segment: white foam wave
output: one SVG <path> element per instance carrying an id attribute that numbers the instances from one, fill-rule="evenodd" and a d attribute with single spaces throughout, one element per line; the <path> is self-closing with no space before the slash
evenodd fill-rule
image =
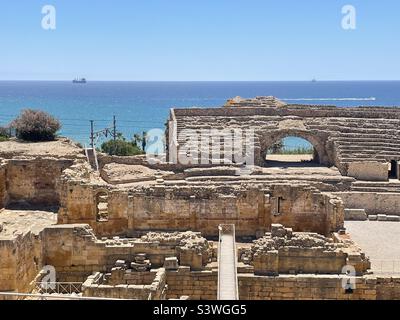
<path id="1" fill-rule="evenodd" d="M 280 100 L 287 101 L 374 101 L 378 100 L 374 97 L 369 97 L 367 98 L 280 98 Z"/>

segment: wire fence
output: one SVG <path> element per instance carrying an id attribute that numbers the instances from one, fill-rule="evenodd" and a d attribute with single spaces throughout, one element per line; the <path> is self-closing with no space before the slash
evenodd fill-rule
<path id="1" fill-rule="evenodd" d="M 372 259 L 374 260 L 371 260 L 372 269 L 373 273 L 378 274 L 400 275 L 400 260 L 379 260 Z"/>

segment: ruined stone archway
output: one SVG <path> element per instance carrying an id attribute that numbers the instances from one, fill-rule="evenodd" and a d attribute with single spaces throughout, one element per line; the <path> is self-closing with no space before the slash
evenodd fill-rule
<path id="1" fill-rule="evenodd" d="M 313 146 L 315 151 L 314 160 L 320 164 L 326 166 L 330 166 L 334 165 L 334 161 L 333 156 L 328 150 L 327 145 L 327 137 L 322 134 L 316 134 L 309 131 L 293 129 L 286 129 L 272 132 L 264 133 L 259 134 L 258 137 L 260 145 L 260 165 L 264 165 L 268 150 L 272 146 L 277 142 L 284 139 L 288 137 L 297 137 L 306 140 Z"/>

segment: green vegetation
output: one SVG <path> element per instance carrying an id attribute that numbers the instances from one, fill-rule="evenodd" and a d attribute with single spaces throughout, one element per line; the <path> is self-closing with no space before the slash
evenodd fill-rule
<path id="1" fill-rule="evenodd" d="M 120 134 L 119 134 L 116 140 L 110 140 L 102 144 L 101 147 L 100 151 L 106 153 L 110 155 L 123 156 L 131 156 L 144 154 L 143 150 L 139 145 L 138 141 L 134 138 L 134 140 L 132 141 L 126 141 L 126 139 Z"/>
<path id="2" fill-rule="evenodd" d="M 20 115 L 9 125 L 15 129 L 17 138 L 27 141 L 33 142 L 46 141 L 51 141 L 55 140 L 57 132 L 61 129 L 61 124 L 59 121 L 49 114 L 39 110 L 26 109 L 22 111 Z"/>
<path id="3" fill-rule="evenodd" d="M 268 149 L 268 154 L 287 155 L 293 155 L 314 154 L 314 148 L 312 147 L 303 147 L 305 146 L 294 148 L 289 148 L 285 147 L 284 141 L 282 140 L 276 143 Z"/>
<path id="4" fill-rule="evenodd" d="M 279 154 L 283 151 L 284 147 L 284 144 L 282 139 L 281 141 L 277 142 L 268 149 L 268 154 Z"/>
<path id="5" fill-rule="evenodd" d="M 310 154 L 310 155 L 314 154 L 314 149 L 312 148 L 300 147 L 298 147 L 294 149 L 288 149 L 284 148 L 279 151 L 279 152 L 273 154 L 286 155 L 299 155 Z"/>
<path id="6" fill-rule="evenodd" d="M 8 141 L 11 136 L 10 135 L 10 129 L 5 127 L 0 127 L 0 142 L 7 141 Z"/>

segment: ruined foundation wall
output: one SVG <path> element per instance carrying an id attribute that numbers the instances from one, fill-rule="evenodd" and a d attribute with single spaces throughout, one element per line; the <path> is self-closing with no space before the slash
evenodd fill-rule
<path id="1" fill-rule="evenodd" d="M 119 299 L 153 300 L 166 300 L 166 274 L 165 269 L 162 268 L 151 272 L 142 273 L 140 278 L 136 275 L 132 275 L 135 279 L 134 281 L 130 281 L 129 277 L 124 283 L 116 284 L 104 283 L 101 278 L 104 274 L 99 273 L 89 276 L 82 286 L 83 294 L 84 297 L 97 297 Z"/>
<path id="2" fill-rule="evenodd" d="M 352 294 L 346 294 L 342 284 L 343 277 L 339 276 L 311 275 L 299 275 L 295 276 L 285 275 L 277 277 L 257 276 L 249 274 L 241 274 L 239 277 L 239 293 L 240 299 L 247 300 L 323 300 L 327 299 L 346 300 L 374 300 L 377 298 L 376 281 L 367 279 L 362 277 L 357 278 L 356 283 L 356 288 Z"/>
<path id="3" fill-rule="evenodd" d="M 389 299 L 396 300 L 400 300 L 400 278 L 383 278 L 371 276 L 357 277 L 354 291 L 350 294 L 345 292 L 343 285 L 344 277 L 337 275 L 312 275 L 308 274 L 300 275 L 256 276 L 251 273 L 245 274 L 238 274 L 239 288 L 239 298 L 242 300 L 330 300 L 334 299 L 339 300 L 384 300 Z M 167 271 L 168 299 L 176 299 L 183 295 L 187 295 L 194 300 L 215 300 L 217 296 L 217 285 L 218 273 L 214 271 L 190 272 L 181 267 L 178 271 L 173 272 Z"/>
<path id="4" fill-rule="evenodd" d="M 8 201 L 8 197 L 6 179 L 6 171 L 7 165 L 4 161 L 0 163 L 0 209 L 5 207 Z"/>
<path id="5" fill-rule="evenodd" d="M 343 200 L 345 208 L 354 209 L 365 209 L 365 212 L 369 215 L 383 214 L 390 215 L 400 215 L 399 207 L 400 207 L 400 193 L 390 193 L 368 192 L 339 192 L 337 193 L 333 193 Z"/>
<path id="6" fill-rule="evenodd" d="M 188 234 L 186 238 L 195 237 L 200 243 L 198 247 L 178 247 L 183 246 L 183 242 L 173 243 L 161 243 L 155 239 L 154 241 L 145 241 L 140 239 L 106 240 L 98 240 L 88 225 L 59 225 L 46 228 L 43 232 L 44 253 L 43 258 L 45 264 L 55 266 L 57 273 L 57 279 L 60 281 L 75 282 L 73 281 L 83 282 L 85 278 L 94 272 L 108 272 L 113 268 L 117 260 L 121 260 L 132 261 L 134 256 L 138 254 L 146 254 L 153 267 L 162 267 L 166 257 L 178 257 L 182 264 L 188 265 L 194 270 L 202 268 L 203 264 L 207 262 L 208 258 L 207 248 L 204 246 L 206 240 L 192 233 Z M 183 236 L 177 235 L 178 239 Z"/>
<path id="7" fill-rule="evenodd" d="M 23 234 L 19 234 L 16 238 L 8 240 L 0 240 L 0 291 L 4 291 L 29 292 L 30 284 L 42 267 L 42 253 L 40 240 L 30 232 Z"/>
<path id="8" fill-rule="evenodd" d="M 182 296 L 189 296 L 193 300 L 217 300 L 217 283 L 218 275 L 217 271 L 206 271 L 190 272 L 190 269 L 181 266 L 177 271 L 167 271 L 168 299 L 178 299 Z"/>
<path id="9" fill-rule="evenodd" d="M 73 160 L 71 160 L 36 158 L 38 159 L 13 159 L 7 161 L 6 178 L 7 193 L 9 198 L 10 203 L 23 201 L 35 205 L 58 206 L 60 201 L 60 179 L 62 171 L 73 164 Z"/>
<path id="10" fill-rule="evenodd" d="M 231 187 L 197 186 L 171 186 L 162 184 L 131 191 L 105 186 L 80 183 L 76 181 L 65 181 L 61 198 L 61 207 L 59 213 L 59 224 L 85 223 L 90 225 L 98 236 L 123 235 L 136 236 L 151 230 L 164 231 L 181 231 L 192 230 L 200 232 L 206 237 L 218 235 L 218 225 L 227 223 L 236 225 L 236 235 L 241 236 L 255 236 L 259 233 L 269 231 L 272 223 L 280 223 L 292 228 L 296 231 L 304 231 L 315 232 L 326 235 L 343 227 L 344 215 L 341 200 L 330 195 L 321 193 L 315 189 L 304 185 L 295 186 L 287 184 L 266 187 L 262 185 L 243 186 L 237 185 Z M 108 221 L 96 221 L 96 195 L 100 192 L 106 192 L 108 196 Z"/>

